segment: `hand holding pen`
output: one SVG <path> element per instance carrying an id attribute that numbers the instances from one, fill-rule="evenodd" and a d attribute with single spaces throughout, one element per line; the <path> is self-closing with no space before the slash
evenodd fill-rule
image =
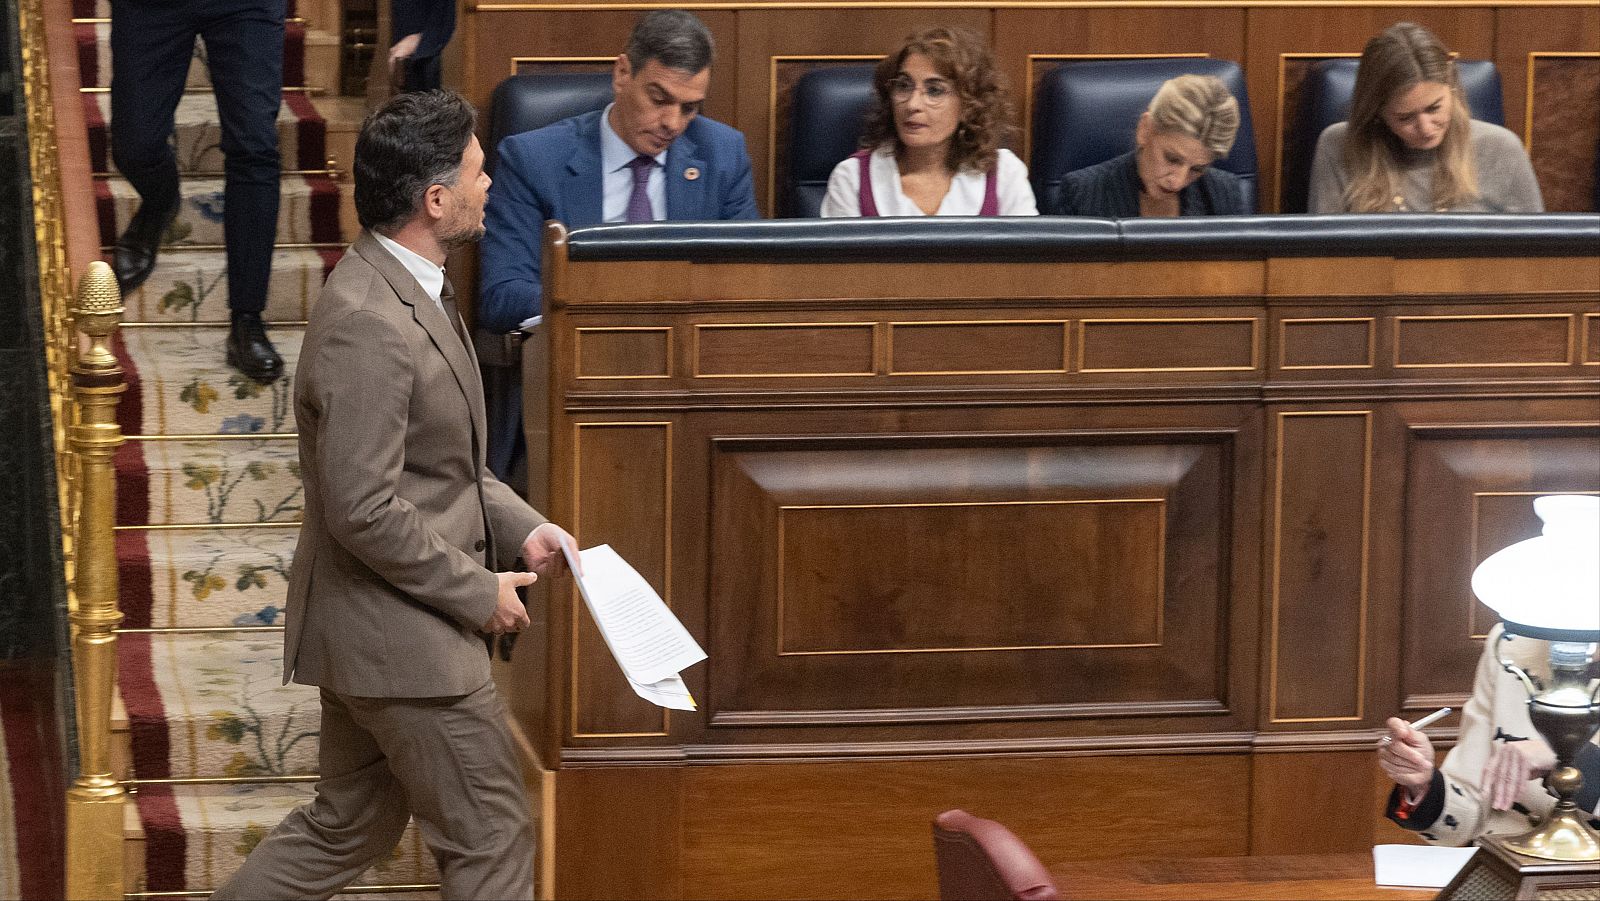
<path id="1" fill-rule="evenodd" d="M 1422 729 L 1450 713 L 1450 708 L 1443 708 L 1413 723 L 1409 723 L 1397 717 L 1391 717 L 1385 723 L 1389 733 L 1379 740 L 1379 764 L 1387 775 L 1405 790 L 1407 800 L 1415 802 L 1425 793 L 1432 780 L 1435 764 L 1435 754 L 1432 744 Z"/>

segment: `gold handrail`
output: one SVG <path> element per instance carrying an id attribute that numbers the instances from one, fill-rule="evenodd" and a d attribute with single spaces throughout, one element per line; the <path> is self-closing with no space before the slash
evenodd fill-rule
<path id="1" fill-rule="evenodd" d="M 69 431 L 72 450 L 78 462 L 79 508 L 75 589 L 78 602 L 71 614 L 80 762 L 79 775 L 67 794 L 67 897 L 91 899 L 122 899 L 124 888 L 122 834 L 126 793 L 112 771 L 110 726 L 112 701 L 117 669 L 116 628 L 124 617 L 118 607 L 118 575 L 115 548 L 116 491 L 114 457 L 124 440 L 115 412 L 126 387 L 124 373 L 109 344 L 124 310 L 113 272 L 104 262 L 94 261 L 80 283 L 73 317 L 89 342 L 79 349 L 71 371 L 72 389 L 80 415 Z"/>

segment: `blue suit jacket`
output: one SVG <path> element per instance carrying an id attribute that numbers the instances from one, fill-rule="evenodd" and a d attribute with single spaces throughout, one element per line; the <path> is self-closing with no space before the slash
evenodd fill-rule
<path id="1" fill-rule="evenodd" d="M 501 140 L 485 217 L 486 233 L 481 243 L 479 324 L 490 331 L 503 334 L 542 310 L 540 274 L 543 223 L 553 218 L 575 228 L 602 222 L 603 184 L 600 149 L 600 118 L 604 111 L 594 111 Z M 701 116 L 668 148 L 665 169 L 666 219 L 679 221 L 757 219 L 750 162 L 743 135 L 732 127 Z M 692 166 L 700 175 L 691 181 L 684 174 Z"/>

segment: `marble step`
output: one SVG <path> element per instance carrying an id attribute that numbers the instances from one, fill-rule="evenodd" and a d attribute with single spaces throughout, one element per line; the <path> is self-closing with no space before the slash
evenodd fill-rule
<path id="1" fill-rule="evenodd" d="M 126 886 L 128 891 L 212 891 L 233 874 L 256 845 L 294 808 L 309 801 L 315 792 L 311 783 L 281 784 L 193 785 L 149 785 L 140 787 L 125 817 Z M 356 880 L 353 886 L 438 885 L 438 868 L 413 821 L 396 846 Z M 373 897 L 393 899 L 407 896 L 375 893 Z M 413 897 L 439 897 L 436 891 Z"/>
<path id="2" fill-rule="evenodd" d="M 255 527 L 231 529 L 192 529 L 124 530 L 117 534 L 121 604 L 125 628 L 210 628 L 282 626 L 286 601 L 289 569 L 298 537 L 297 528 Z"/>
<path id="3" fill-rule="evenodd" d="M 339 184 L 326 176 L 305 176 L 288 174 L 281 177 L 276 240 L 277 244 L 337 244 L 342 242 Z M 220 247 L 224 241 L 224 180 L 221 176 L 186 177 L 181 183 L 178 214 L 161 240 L 165 247 L 187 246 Z M 113 245 L 140 206 L 140 199 L 133 186 L 119 175 L 94 180 L 102 244 L 106 247 Z"/>
<path id="4" fill-rule="evenodd" d="M 283 635 L 275 632 L 123 633 L 118 639 L 119 694 L 127 720 L 119 725 L 129 733 L 131 776 L 140 779 L 249 778 L 306 775 L 316 773 L 320 706 L 316 687 L 283 683 Z"/>
<path id="5" fill-rule="evenodd" d="M 227 323 L 229 319 L 226 253 L 222 250 L 193 249 L 161 253 L 147 282 L 123 297 L 125 323 Z M 344 252 L 342 248 L 281 248 L 275 251 L 263 317 L 268 323 L 305 322 L 327 276 Z"/>
<path id="6" fill-rule="evenodd" d="M 294 432 L 292 404 L 293 381 L 305 329 L 301 326 L 267 328 L 267 335 L 284 361 L 284 375 L 266 386 L 244 375 L 226 362 L 227 325 L 217 324 L 130 327 L 119 331 L 118 349 L 130 388 L 119 407 L 119 422 L 127 436 L 283 434 Z"/>
<path id="7" fill-rule="evenodd" d="M 221 149 L 221 129 L 215 95 L 208 93 L 191 93 L 181 97 L 175 115 L 174 145 L 180 173 L 219 175 L 224 171 L 224 159 Z M 305 94 L 286 93 L 277 116 L 281 165 L 284 170 L 323 170 L 327 160 L 327 122 Z M 109 93 L 85 93 L 83 97 L 92 169 L 98 173 L 113 172 L 114 168 L 108 143 L 111 120 L 111 102 Z"/>
<path id="8" fill-rule="evenodd" d="M 119 488 L 117 518 L 119 526 L 202 526 L 222 524 L 297 523 L 302 515 L 303 497 L 296 440 L 287 438 L 270 439 L 129 441 L 117 454 Z"/>
<path id="9" fill-rule="evenodd" d="M 111 24 L 107 22 L 82 22 L 74 25 L 77 44 L 81 86 L 85 88 L 109 87 L 112 79 Z M 283 60 L 283 85 L 288 86 L 302 86 L 305 82 L 304 64 L 305 24 L 291 21 L 285 24 Z M 211 83 L 206 61 L 207 50 L 203 40 L 197 36 L 185 85 L 186 91 L 210 91 Z"/>

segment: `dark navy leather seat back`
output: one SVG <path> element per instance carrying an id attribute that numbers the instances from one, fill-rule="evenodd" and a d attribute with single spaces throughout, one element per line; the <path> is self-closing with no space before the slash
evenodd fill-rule
<path id="1" fill-rule="evenodd" d="M 804 74 L 792 90 L 788 139 L 787 176 L 779 191 L 779 216 L 790 218 L 818 217 L 826 191 L 827 181 L 834 167 L 857 150 L 866 116 L 874 100 L 872 83 L 873 65 L 853 65 L 817 69 Z"/>
<path id="2" fill-rule="evenodd" d="M 1327 126 L 1348 119 L 1359 60 L 1352 58 L 1321 60 L 1311 66 L 1302 84 L 1292 123 L 1287 125 L 1283 139 L 1281 211 L 1287 213 L 1307 212 L 1311 165 L 1318 139 Z M 1458 60 L 1457 67 L 1463 90 L 1473 118 L 1502 126 L 1504 122 L 1501 82 L 1495 63 L 1485 60 Z"/>
<path id="3" fill-rule="evenodd" d="M 1248 95 L 1242 70 L 1235 62 L 1200 58 L 1162 58 L 1131 60 L 1097 60 L 1061 63 L 1043 77 L 1034 100 L 1030 173 L 1036 195 L 1042 202 L 1052 194 L 1064 174 L 1111 159 L 1132 149 L 1138 119 L 1164 81 L 1183 74 L 1211 75 L 1220 79 L 1240 103 L 1240 126 L 1231 152 L 1214 165 L 1241 177 L 1247 210 L 1257 210 L 1257 158 Z"/>
<path id="4" fill-rule="evenodd" d="M 605 107 L 612 100 L 612 74 L 609 69 L 603 72 L 525 74 L 508 77 L 496 87 L 491 98 L 486 151 L 486 169 L 492 177 L 499 143 L 505 137 L 546 126 L 561 120 Z"/>

